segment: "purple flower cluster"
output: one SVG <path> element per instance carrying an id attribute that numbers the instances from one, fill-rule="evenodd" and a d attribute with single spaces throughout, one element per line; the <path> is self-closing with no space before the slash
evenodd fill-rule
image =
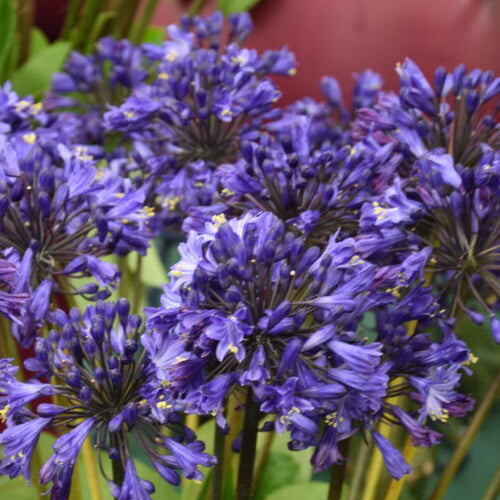
<path id="1" fill-rule="evenodd" d="M 213 173 L 218 164 L 237 159 L 241 139 L 253 137 L 264 121 L 276 117 L 278 112 L 273 106 L 280 94 L 275 85 L 267 76 L 274 74 L 293 74 L 295 70 L 295 59 L 286 49 L 259 54 L 254 50 L 245 49 L 240 46 L 253 27 L 247 13 L 230 16 L 228 42 L 226 46 L 221 45 L 223 18 L 219 11 L 206 18 L 184 18 L 179 26 L 169 26 L 168 31 L 170 39 L 161 45 L 143 44 L 142 51 L 149 64 L 154 68 L 150 83 L 137 86 L 131 96 L 105 114 L 105 123 L 108 130 L 122 132 L 133 144 L 132 157 L 136 163 L 136 169 L 157 178 L 153 194 L 159 198 L 159 209 L 164 224 L 179 224 L 179 217 L 194 205 L 209 205 L 217 188 L 217 179 Z"/>
<path id="2" fill-rule="evenodd" d="M 88 147 L 75 145 L 52 144 L 53 131 L 44 127 L 32 130 L 25 130 L 6 136 L 0 155 L 0 250 L 12 249 L 19 257 L 18 292 L 32 292 L 32 298 L 22 322 L 14 324 L 14 336 L 25 345 L 31 344 L 36 334 L 35 330 L 48 311 L 51 292 L 79 294 L 93 300 L 107 297 L 119 278 L 119 272 L 113 264 L 99 260 L 101 256 L 113 253 L 123 256 L 132 250 L 144 254 L 152 236 L 149 226 L 150 213 L 144 205 L 144 190 L 135 190 L 130 182 L 106 170 L 100 170 Z M 69 282 L 67 278 L 77 278 L 91 275 L 97 282 L 78 287 L 77 282 Z"/>
<path id="3" fill-rule="evenodd" d="M 196 440 L 193 432 L 184 427 L 177 412 L 176 403 L 169 400 L 159 400 L 152 406 L 150 402 L 155 389 L 151 384 L 150 361 L 138 350 L 141 322 L 141 317 L 129 313 L 130 305 L 124 298 L 116 302 L 101 302 L 87 308 L 82 316 L 75 307 L 67 314 L 58 309 L 50 315 L 54 327 L 45 338 L 37 338 L 34 358 L 27 360 L 26 366 L 36 373 L 37 379 L 22 383 L 15 378 L 16 370 L 7 359 L 0 360 L 0 413 L 8 428 L 0 435 L 0 442 L 4 447 L 5 457 L 0 464 L 0 473 L 12 478 L 22 475 L 29 480 L 31 457 L 41 432 L 49 427 L 63 432 L 53 446 L 54 453 L 40 470 L 39 479 L 42 484 L 52 483 L 50 494 L 52 499 L 62 500 L 69 497 L 72 475 L 76 459 L 86 438 L 93 431 L 102 471 L 104 467 L 101 454 L 106 452 L 111 462 L 120 461 L 125 473 L 124 485 L 118 485 L 108 478 L 114 497 L 124 499 L 147 498 L 154 489 L 152 484 L 137 477 L 130 450 L 130 436 L 135 437 L 162 478 L 175 485 L 180 482 L 179 470 L 187 477 L 199 479 L 203 476 L 197 469 L 198 465 L 209 466 L 214 464 L 214 458 L 202 452 L 205 445 Z M 25 406 L 46 395 L 57 395 L 57 404 L 41 403 L 33 413 Z M 138 488 L 148 493 L 140 497 L 134 495 Z M 50 377 L 53 383 L 43 383 L 38 379 Z M 162 432 L 169 428 L 168 437 Z"/>
<path id="4" fill-rule="evenodd" d="M 339 443 L 362 431 L 381 449 L 389 473 L 397 479 L 410 471 L 400 452 L 380 432 L 380 424 L 402 425 L 417 446 L 431 446 L 441 439 L 431 422 L 466 415 L 474 401 L 459 392 L 461 378 L 475 358 L 453 329 L 459 308 L 480 324 L 488 314 L 494 336 L 500 340 L 500 323 L 494 315 L 498 308 L 500 163 L 498 124 L 487 112 L 500 92 L 500 81 L 491 72 L 437 69 L 432 86 L 411 59 L 398 66 L 400 94 L 383 91 L 381 77 L 368 70 L 356 76 L 350 112 L 335 78 L 325 77 L 321 83 L 325 103 L 305 98 L 280 111 L 275 105 L 281 94 L 270 76 L 295 74 L 295 59 L 286 48 L 261 53 L 241 46 L 253 27 L 248 14 L 230 15 L 226 30 L 220 12 L 205 18 L 186 18 L 168 29 L 168 40 L 158 45 L 101 39 L 93 55 L 72 54 L 42 103 L 18 96 L 7 83 L 0 90 L 0 313 L 10 321 L 12 333 L 25 346 L 34 343 L 34 356 L 25 365 L 36 377 L 20 382 L 10 359 L 0 359 L 0 417 L 8 426 L 0 435 L 4 451 L 0 474 L 30 478 L 32 452 L 45 428 L 59 432 L 53 455 L 39 471 L 41 484 L 51 483 L 51 499 L 68 499 L 73 470 L 84 441 L 91 435 L 113 497 L 121 499 L 150 498 L 154 485 L 138 477 L 130 442 L 137 441 L 163 480 L 178 485 L 181 471 L 187 478 L 201 479 L 200 467 L 216 463 L 182 421 L 182 413 L 215 417 L 220 428 L 227 432 L 229 400 L 247 394 L 246 408 L 256 407 L 257 417 L 269 416 L 262 430 L 290 433 L 290 450 L 314 449 L 311 461 L 316 472 L 344 460 Z M 145 308 L 146 330 L 125 299 L 103 303 L 121 278 L 117 267 L 101 257 L 135 252 L 144 255 L 154 234 L 182 227 L 187 239 L 179 245 L 180 259 L 170 270 L 160 308 Z M 58 309 L 57 300 L 74 294 L 96 302 L 84 311 Z M 94 281 L 79 284 L 84 276 Z M 37 401 L 52 396 L 52 403 Z"/>
<path id="5" fill-rule="evenodd" d="M 494 337 L 500 343 L 500 325 L 495 316 L 498 305 L 498 274 L 500 229 L 498 223 L 500 215 L 499 190 L 500 169 L 499 142 L 499 126 L 491 116 L 486 114 L 488 103 L 500 93 L 500 78 L 494 78 L 491 72 L 473 71 L 467 74 L 462 65 L 449 75 L 441 68 L 436 70 L 434 87 L 429 83 L 416 65 L 409 59 L 398 70 L 401 80 L 400 96 L 385 93 L 373 108 L 360 110 L 354 126 L 356 133 L 360 133 L 386 147 L 391 145 L 399 165 L 393 182 L 380 197 L 367 201 L 362 210 L 361 225 L 364 236 L 387 246 L 392 239 L 393 246 L 415 245 L 419 247 L 432 246 L 433 250 L 429 265 L 443 306 L 452 317 L 459 308 L 479 324 L 484 321 L 484 314 L 489 316 Z M 380 251 L 373 245 L 373 253 Z"/>
<path id="6" fill-rule="evenodd" d="M 199 233 L 191 232 L 186 243 L 180 245 L 181 259 L 170 271 L 171 281 L 166 285 L 162 308 L 147 310 L 149 332 L 142 339 L 154 367 L 160 388 L 157 398 L 175 398 L 186 404 L 186 412 L 215 416 L 220 426 L 226 426 L 224 416 L 228 395 L 242 387 L 250 387 L 262 413 L 276 415 L 277 432 L 290 431 L 292 449 L 317 448 L 311 460 L 318 472 L 342 459 L 337 443 L 363 428 L 372 430 L 378 421 L 387 419 L 405 426 L 418 444 L 429 446 L 438 440 L 439 435 L 425 426 L 428 418 L 442 420 L 470 409 L 471 402 L 456 391 L 464 364 L 469 360 L 469 351 L 440 316 L 432 294 L 422 284 L 423 268 L 430 252 L 411 253 L 398 264 L 380 267 L 361 259 L 354 238 L 339 240 L 333 235 L 324 249 L 306 244 L 304 238 L 287 231 L 285 224 L 270 212 L 250 212 L 226 222 L 223 216 L 217 217 Z M 390 474 L 397 478 L 410 470 L 404 461 L 391 462 L 388 456 L 397 452 L 381 438 L 374 439 L 383 451 Z M 370 343 L 364 332 L 363 320 L 370 312 L 377 317 L 376 338 Z M 408 413 L 390 404 L 389 398 L 406 394 L 415 407 Z M 434 341 L 427 329 L 438 323 L 443 338 Z M 410 336 L 406 335 L 406 324 L 418 320 L 417 330 Z M 394 386 L 393 381 L 402 377 L 406 382 Z"/>

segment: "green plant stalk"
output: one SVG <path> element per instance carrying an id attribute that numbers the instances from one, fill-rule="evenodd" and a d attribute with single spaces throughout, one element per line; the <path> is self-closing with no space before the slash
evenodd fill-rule
<path id="1" fill-rule="evenodd" d="M 331 468 L 330 480 L 328 496 L 328 500 L 340 500 L 342 495 L 342 490 L 344 483 L 345 472 L 346 466 L 346 460 L 344 460 L 338 464 L 334 464 Z M 340 454 L 346 457 L 348 452 L 350 439 L 349 438 L 339 442 L 338 446 Z"/>
<path id="2" fill-rule="evenodd" d="M 142 280 L 142 269 L 143 257 L 138 252 L 137 254 L 135 273 L 134 281 L 135 281 L 133 302 L 132 303 L 132 310 L 134 314 L 138 313 L 140 309 L 141 296 L 143 291 Z"/>
<path id="3" fill-rule="evenodd" d="M 85 46 L 86 39 L 91 31 L 95 21 L 101 10 L 103 0 L 87 0 L 84 9 L 82 17 L 78 23 L 79 25 L 72 35 L 73 48 L 79 49 L 83 49 Z"/>
<path id="4" fill-rule="evenodd" d="M 238 478 L 236 490 L 236 498 L 239 500 L 251 500 L 253 491 L 253 475 L 255 462 L 259 411 L 259 405 L 254 399 L 252 388 L 248 388 L 247 393 L 244 418 L 242 434 L 242 441 L 238 471 Z"/>
<path id="5" fill-rule="evenodd" d="M 30 54 L 31 36 L 31 30 L 33 22 L 34 8 L 33 0 L 23 0 L 18 3 L 18 21 L 17 26 L 18 30 L 19 48 L 17 65 L 20 66 L 28 60 Z"/>
<path id="6" fill-rule="evenodd" d="M 406 481 L 408 475 L 404 475 L 400 480 L 392 479 L 391 480 L 390 484 L 384 500 L 397 500 Z M 406 438 L 403 451 L 403 456 L 406 462 L 411 466 L 415 454 L 416 448 L 412 443 L 412 438 L 410 434 Z"/>
<path id="7" fill-rule="evenodd" d="M 89 436 L 85 441 L 82 447 L 82 452 L 86 473 L 86 477 L 88 484 L 92 500 L 103 500 L 103 496 L 101 490 L 98 478 L 100 473 L 97 466 L 93 450 Z"/>
<path id="8" fill-rule="evenodd" d="M 134 43 L 138 44 L 142 42 L 147 29 L 158 4 L 159 0 L 149 0 L 146 4 L 138 21 L 134 25 L 131 34 L 130 38 Z"/>
<path id="9" fill-rule="evenodd" d="M 492 479 L 487 488 L 482 500 L 495 500 L 500 492 L 500 468 L 499 466 L 494 474 Z"/>
<path id="10" fill-rule="evenodd" d="M 224 431 L 215 423 L 214 440 L 214 454 L 217 459 L 217 463 L 214 468 L 212 480 L 211 497 L 212 500 L 220 500 L 223 496 L 223 492 L 225 473 L 225 439 L 226 437 Z"/>
<path id="11" fill-rule="evenodd" d="M 206 2 L 206 0 L 193 0 L 188 10 L 188 15 L 191 17 L 196 16 L 201 10 Z"/>
<path id="12" fill-rule="evenodd" d="M 120 273 L 120 280 L 118 286 L 118 294 L 119 298 L 128 297 L 128 288 L 129 273 L 130 275 L 127 259 L 126 257 L 120 257 L 118 260 L 118 266 Z"/>
<path id="13" fill-rule="evenodd" d="M 123 0 L 120 5 L 118 11 L 119 15 L 116 17 L 116 21 L 114 29 L 113 34 L 117 39 L 124 38 L 129 38 L 130 31 L 135 15 L 140 3 L 140 0 Z"/>
<path id="14" fill-rule="evenodd" d="M 479 406 L 475 412 L 465 432 L 442 473 L 438 482 L 431 495 L 429 500 L 440 500 L 444 495 L 449 485 L 470 448 L 477 434 L 489 413 L 497 397 L 500 384 L 500 373 L 498 373 L 488 389 Z"/>
<path id="15" fill-rule="evenodd" d="M 65 18 L 60 37 L 65 40 L 69 40 L 71 31 L 76 23 L 77 17 L 80 10 L 82 0 L 71 0 Z"/>
<path id="16" fill-rule="evenodd" d="M 257 487 L 268 460 L 276 434 L 275 430 L 269 431 L 265 437 L 265 440 L 262 452 L 258 461 L 255 473 L 255 477 L 254 481 L 256 486 Z"/>
<path id="17" fill-rule="evenodd" d="M 348 500 L 358 500 L 361 496 L 361 492 L 364 486 L 365 476 L 369 461 L 373 451 L 373 443 L 367 444 L 363 439 L 360 443 L 360 447 L 357 454 L 354 469 L 350 486 Z"/>
<path id="18" fill-rule="evenodd" d="M 121 458 L 111 460 L 112 466 L 113 481 L 117 486 L 122 486 L 124 480 L 125 472 Z M 120 449 L 119 437 L 113 434 L 110 439 L 111 439 L 111 446 L 115 447 L 118 449 Z"/>
<path id="19" fill-rule="evenodd" d="M 94 47 L 95 42 L 102 36 L 103 36 L 106 31 L 107 26 L 109 26 L 114 18 L 116 17 L 116 13 L 112 12 L 101 12 L 96 19 L 89 37 L 88 37 L 85 48 L 85 52 L 91 52 Z"/>

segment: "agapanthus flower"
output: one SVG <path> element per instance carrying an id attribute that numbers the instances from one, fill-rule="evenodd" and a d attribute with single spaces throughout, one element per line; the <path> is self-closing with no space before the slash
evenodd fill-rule
<path id="1" fill-rule="evenodd" d="M 19 322 L 24 310 L 24 306 L 30 297 L 29 293 L 26 292 L 26 283 L 22 283 L 22 276 L 20 276 L 20 258 L 12 248 L 8 248 L 0 253 L 0 314 L 13 321 Z"/>
<path id="2" fill-rule="evenodd" d="M 130 305 L 124 298 L 116 302 L 100 302 L 87 308 L 82 315 L 75 307 L 68 313 L 58 310 L 51 313 L 52 328 L 46 338 L 38 338 L 35 347 L 35 357 L 26 361 L 26 365 L 40 378 L 50 379 L 51 383 L 43 383 L 35 379 L 23 383 L 15 379 L 15 369 L 8 360 L 1 360 L 0 395 L 1 413 L 8 427 L 0 436 L 0 441 L 5 447 L 5 457 L 0 464 L 0 473 L 15 477 L 22 474 L 29 480 L 31 454 L 42 429 L 52 429 L 61 435 L 53 445 L 54 453 L 40 470 L 40 483 L 45 484 L 51 482 L 50 497 L 59 500 L 69 498 L 72 476 L 77 457 L 85 440 L 93 434 L 102 471 L 106 468 L 102 454 L 107 453 L 111 461 L 119 465 L 125 477 L 107 477 L 113 494 L 118 498 L 135 498 L 133 491 L 143 491 L 143 498 L 148 498 L 155 488 L 137 478 L 130 449 L 130 438 L 135 438 L 162 477 L 173 484 L 180 482 L 179 470 L 189 478 L 201 479 L 201 474 L 197 467 L 214 465 L 214 458 L 204 453 L 202 443 L 194 440 L 194 434 L 182 425 L 175 400 L 160 399 L 153 405 L 149 402 L 156 388 L 151 384 L 152 374 L 149 360 L 138 348 L 142 320 L 140 316 L 130 314 Z M 57 404 L 42 403 L 32 412 L 25 406 L 46 395 L 57 395 Z"/>
<path id="3" fill-rule="evenodd" d="M 337 444 L 362 428 L 372 431 L 376 422 L 386 419 L 406 425 L 387 400 L 399 394 L 409 396 L 416 410 L 427 403 L 419 378 L 426 380 L 438 369 L 456 370 L 457 377 L 470 356 L 464 343 L 456 339 L 443 319 L 439 319 L 438 305 L 427 288 L 422 287 L 423 268 L 430 252 L 402 254 L 398 264 L 380 267 L 359 257 L 354 238 L 341 239 L 333 235 L 323 249 L 305 244 L 305 238 L 287 230 L 283 221 L 270 212 L 251 212 L 227 222 L 218 216 L 200 232 L 191 232 L 186 242 L 180 245 L 181 259 L 170 271 L 171 281 L 166 285 L 162 308 L 147 310 L 149 331 L 142 340 L 154 368 L 160 389 L 156 397 L 175 397 L 177 401 L 187 403 L 185 412 L 215 416 L 219 425 L 226 428 L 224 413 L 229 395 L 246 387 L 262 413 L 276 415 L 275 430 L 291 432 L 291 449 L 316 448 L 312 461 L 317 471 L 343 459 Z M 379 325 L 370 342 L 363 321 L 369 311 L 375 313 Z M 442 322 L 443 338 L 435 340 L 424 330 L 438 321 Z M 455 391 L 459 379 L 452 378 L 446 400 L 466 403 Z M 406 334 L 406 325 L 416 320 L 419 325 L 412 336 Z M 420 418 L 414 432 L 420 437 L 425 424 Z M 395 387 L 390 383 L 401 376 L 406 382 Z M 427 445 L 435 441 L 430 433 Z"/>
<path id="4" fill-rule="evenodd" d="M 6 82 L 0 89 L 0 137 L 5 134 L 22 131 L 29 131 L 34 124 L 43 124 L 47 121 L 47 117 L 42 108 L 42 103 L 34 101 L 32 96 L 21 97 L 13 90 L 10 82 Z"/>
<path id="5" fill-rule="evenodd" d="M 84 55 L 77 52 L 72 52 L 65 63 L 62 72 L 58 72 L 53 75 L 51 90 L 44 98 L 44 109 L 51 112 L 51 118 L 57 117 L 68 128 L 68 121 L 75 128 L 74 140 L 78 142 L 103 145 L 109 142 L 105 134 L 102 117 L 110 104 L 119 104 L 130 95 L 133 89 L 139 86 L 146 80 L 148 73 L 145 67 L 143 55 L 140 48 L 127 40 L 115 40 L 110 37 L 104 37 L 97 42 L 93 53 Z"/>
<path id="6" fill-rule="evenodd" d="M 160 45 L 143 44 L 142 50 L 153 70 L 152 81 L 137 88 L 120 106 L 112 107 L 104 116 L 108 130 L 122 133 L 124 139 L 132 142 L 131 158 L 136 162 L 137 178 L 143 171 L 150 172 L 159 179 L 154 193 L 168 223 L 191 206 L 210 203 L 204 186 L 211 190 L 213 172 L 220 163 L 236 160 L 242 138 L 251 137 L 265 120 L 276 117 L 278 112 L 273 106 L 280 94 L 269 76 L 275 74 L 293 74 L 295 70 L 294 57 L 285 49 L 258 54 L 255 50 L 242 48 L 241 44 L 253 27 L 247 13 L 230 15 L 227 45 L 223 45 L 221 37 L 223 17 L 219 11 L 206 18 L 184 18 L 179 26 L 172 25 L 167 29 L 170 39 Z M 185 192 L 172 187 L 173 182 L 177 188 L 181 182 Z M 180 179 L 176 174 L 185 169 Z"/>
<path id="7" fill-rule="evenodd" d="M 489 101 L 495 98 L 500 91 L 499 78 L 495 79 L 491 73 L 475 70 L 466 75 L 464 67 L 458 67 L 453 74 L 448 74 L 441 68 L 436 71 L 434 88 L 425 78 L 418 68 L 411 60 L 407 60 L 398 70 L 401 76 L 400 98 L 388 96 L 372 109 L 361 111 L 360 123 L 367 118 L 371 136 L 380 142 L 394 145 L 400 159 L 399 175 L 391 187 L 381 196 L 372 200 L 363 207 L 361 225 L 366 239 L 390 241 L 389 232 L 394 236 L 393 247 L 416 245 L 420 247 L 432 245 L 433 252 L 429 267 L 444 307 L 454 316 L 459 308 L 467 314 L 478 324 L 484 321 L 484 314 L 490 316 L 494 337 L 500 340 L 500 334 L 495 327 L 498 291 L 499 231 L 497 222 L 500 212 L 498 185 L 499 174 L 498 137 L 498 125 L 492 117 L 485 115 Z M 372 254 L 379 251 L 372 245 Z M 448 102 L 451 94 L 454 102 Z"/>
<path id="8" fill-rule="evenodd" d="M 277 138 L 262 136 L 258 142 L 245 142 L 241 148 L 242 158 L 233 164 L 222 165 L 219 169 L 221 180 L 220 200 L 226 203 L 232 212 L 240 213 L 248 209 L 257 209 L 272 212 L 299 232 L 308 235 L 309 241 L 321 246 L 326 244 L 330 235 L 338 231 L 344 236 L 354 236 L 358 231 L 359 210 L 364 202 L 383 191 L 398 165 L 398 156 L 393 154 L 393 145 L 381 146 L 375 143 L 358 143 L 354 147 L 348 144 L 332 144 L 327 141 L 320 147 L 315 147 L 311 135 L 313 131 L 311 118 L 295 115 L 295 121 L 289 124 L 288 133 L 282 131 Z M 206 219 L 211 214 L 207 211 L 191 210 L 192 218 Z M 197 222 L 188 220 L 186 227 Z"/>
<path id="9" fill-rule="evenodd" d="M 17 292 L 31 294 L 31 301 L 22 325 L 14 324 L 14 333 L 24 345 L 33 341 L 34 330 L 47 311 L 51 292 L 78 293 L 94 299 L 107 297 L 119 278 L 119 272 L 113 264 L 100 260 L 101 256 L 113 253 L 124 255 L 132 250 L 145 253 L 152 235 L 148 228 L 149 212 L 144 207 L 144 191 L 133 189 L 131 183 L 108 172 L 99 172 L 96 162 L 84 147 L 76 146 L 69 149 L 62 145 L 48 151 L 37 143 L 37 131 L 12 136 L 0 153 L 0 250 L 12 248 L 20 258 Z M 97 282 L 81 285 L 64 282 L 67 277 L 93 276 Z"/>
<path id="10" fill-rule="evenodd" d="M 352 105 L 350 110 L 345 105 L 340 86 L 335 78 L 328 76 L 323 77 L 320 85 L 326 101 L 317 101 L 309 97 L 302 98 L 288 106 L 284 111 L 282 118 L 266 125 L 266 129 L 271 131 L 279 137 L 290 135 L 290 128 L 295 122 L 298 116 L 304 116 L 310 118 L 310 127 L 309 138 L 312 145 L 317 148 L 327 142 L 333 145 L 341 146 L 349 143 L 350 129 L 349 125 L 358 109 L 372 106 L 375 102 L 382 89 L 382 80 L 380 76 L 370 70 L 366 70 L 361 73 L 353 75 L 355 82 L 351 97 Z"/>
<path id="11" fill-rule="evenodd" d="M 397 71 L 400 76 L 400 89 L 399 96 L 389 92 L 380 93 L 374 105 L 358 111 L 356 120 L 353 125 L 354 134 L 360 136 L 373 135 L 381 142 L 397 142 L 406 155 L 409 165 L 430 151 L 441 148 L 453 157 L 454 162 L 465 167 L 472 167 L 476 165 L 485 148 L 497 148 L 499 131 L 497 122 L 488 112 L 494 111 L 495 101 L 500 92 L 500 78 L 494 76 L 492 72 L 475 69 L 468 73 L 463 65 L 459 66 L 450 74 L 442 66 L 435 71 L 433 85 L 429 82 L 420 69 L 411 59 L 406 59 L 404 63 L 397 65 Z"/>

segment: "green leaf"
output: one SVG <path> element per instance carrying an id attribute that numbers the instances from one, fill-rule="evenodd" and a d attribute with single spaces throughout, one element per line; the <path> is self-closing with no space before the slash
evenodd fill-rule
<path id="1" fill-rule="evenodd" d="M 218 8 L 222 10 L 224 14 L 228 15 L 232 13 L 235 13 L 247 11 L 253 8 L 260 0 L 217 0 Z"/>
<path id="2" fill-rule="evenodd" d="M 294 483 L 282 488 L 265 497 L 265 500 L 293 500 L 316 499 L 322 499 L 327 497 L 329 485 L 327 483 L 317 482 L 305 482 L 301 483 Z"/>
<path id="3" fill-rule="evenodd" d="M 45 34 L 39 29 L 35 27 L 31 31 L 30 52 L 30 56 L 32 57 L 39 52 L 44 49 L 50 44 Z"/>
<path id="4" fill-rule="evenodd" d="M 3 71 L 9 56 L 11 47 L 14 39 L 16 20 L 14 9 L 14 3 L 10 0 L 1 0 L 0 3 L 0 81 L 2 81 L 4 76 Z"/>
<path id="5" fill-rule="evenodd" d="M 12 81 L 15 90 L 22 95 L 39 93 L 49 88 L 53 73 L 61 69 L 65 59 L 70 50 L 71 46 L 70 42 L 58 41 L 41 49 L 13 74 Z"/>
<path id="6" fill-rule="evenodd" d="M 255 500 L 264 500 L 269 494 L 286 486 L 297 482 L 297 477 L 300 467 L 294 460 L 292 456 L 292 451 L 287 454 L 270 452 L 269 458 L 256 487 L 255 496 Z"/>
<path id="7" fill-rule="evenodd" d="M 142 257 L 141 282 L 147 286 L 159 288 L 166 283 L 168 279 L 165 268 L 159 256 L 158 251 L 155 245 L 152 245 L 148 250 L 146 256 Z M 135 252 L 131 252 L 127 257 L 127 263 L 130 270 L 135 274 L 137 266 L 137 255 Z"/>
<path id="8" fill-rule="evenodd" d="M 291 452 L 288 448 L 288 443 L 290 440 L 288 433 L 276 434 L 272 447 L 272 454 L 288 455 L 296 465 L 295 482 L 301 482 L 310 481 L 312 474 L 312 467 L 310 463 L 311 454 L 311 450 L 303 450 Z M 268 433 L 259 433 L 257 447 L 258 453 L 257 462 L 259 459 L 260 451 L 262 448 Z"/>
<path id="9" fill-rule="evenodd" d="M 165 41 L 165 29 L 163 28 L 153 26 L 149 26 L 146 31 L 143 37 L 142 41 L 148 43 L 159 45 Z"/>

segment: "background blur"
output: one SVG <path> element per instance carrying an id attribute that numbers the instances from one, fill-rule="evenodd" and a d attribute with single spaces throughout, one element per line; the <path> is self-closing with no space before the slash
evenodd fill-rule
<path id="1" fill-rule="evenodd" d="M 394 69 L 396 63 L 410 56 L 429 76 L 437 66 L 444 65 L 448 70 L 463 62 L 469 69 L 479 67 L 500 73 L 500 0 L 261 0 L 252 10 L 255 28 L 246 45 L 260 49 L 279 48 L 286 44 L 295 54 L 299 64 L 296 77 L 281 79 L 281 89 L 286 103 L 305 96 L 321 97 L 318 87 L 319 79 L 326 74 L 336 77 L 342 86 L 345 96 L 349 95 L 352 84 L 352 74 L 368 68 L 381 74 L 388 88 L 397 88 L 397 79 Z M 66 0 L 37 0 L 37 23 L 54 37 L 64 16 Z M 177 22 L 180 15 L 186 12 L 190 2 L 182 0 L 160 0 L 153 23 L 162 26 Z M 215 9 L 215 0 L 208 0 L 200 13 L 205 14 Z"/>

